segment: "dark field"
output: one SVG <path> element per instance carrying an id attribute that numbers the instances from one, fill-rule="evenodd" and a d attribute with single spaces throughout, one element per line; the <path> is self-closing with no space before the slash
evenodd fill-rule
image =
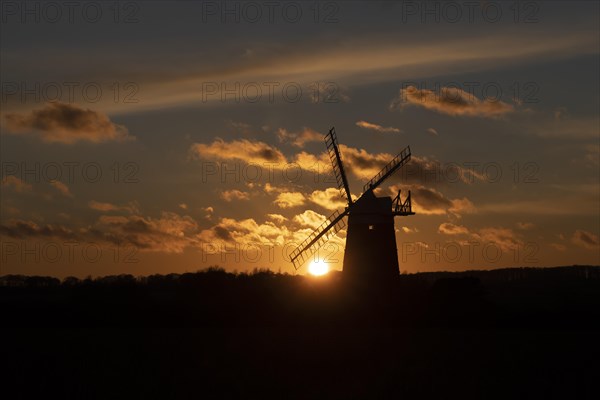
<path id="1" fill-rule="evenodd" d="M 1 372 L 3 398 L 145 399 L 150 398 L 276 398 L 285 399 L 336 398 L 349 399 L 391 398 L 564 399 L 598 399 L 600 374 L 600 268 L 580 266 L 543 269 L 520 269 L 403 275 L 398 280 L 374 287 L 345 282 L 336 274 L 317 279 L 258 272 L 248 275 L 233 275 L 217 270 L 189 274 L 135 278 L 128 276 L 83 280 L 6 276 L 0 279 L 0 303 L 2 325 Z"/>

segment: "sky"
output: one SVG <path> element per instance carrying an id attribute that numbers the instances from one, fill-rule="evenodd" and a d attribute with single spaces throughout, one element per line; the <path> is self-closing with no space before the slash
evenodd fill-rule
<path id="1" fill-rule="evenodd" d="M 599 3 L 595 2 L 559 1 L 537 2 L 290 1 L 286 2 L 186 1 L 80 2 L 3 1 L 0 8 L 1 156 L 0 216 L 1 274 L 69 276 L 141 275 L 191 272 L 216 265 L 239 273 L 259 268 L 304 275 L 307 265 L 295 270 L 288 254 L 336 210 L 345 210 L 325 148 L 324 135 L 335 126 L 352 195 L 360 197 L 363 185 L 407 145 L 411 147 L 411 162 L 384 182 L 375 194 L 388 197 L 410 190 L 414 215 L 394 219 L 400 270 L 406 273 L 600 263 Z M 342 228 L 316 255 L 334 269 L 341 270 L 346 231 Z"/>

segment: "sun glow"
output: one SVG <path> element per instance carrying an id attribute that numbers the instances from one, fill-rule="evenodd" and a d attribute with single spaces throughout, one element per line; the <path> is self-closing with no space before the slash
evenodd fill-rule
<path id="1" fill-rule="evenodd" d="M 321 276 L 327 274 L 329 271 L 329 267 L 327 263 L 325 261 L 321 260 L 314 260 L 309 266 L 308 270 L 311 275 L 317 276 Z"/>

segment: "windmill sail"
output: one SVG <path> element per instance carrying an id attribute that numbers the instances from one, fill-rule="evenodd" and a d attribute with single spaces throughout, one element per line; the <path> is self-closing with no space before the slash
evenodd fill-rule
<path id="1" fill-rule="evenodd" d="M 335 132 L 335 128 L 331 128 L 329 132 L 326 136 L 325 142 L 332 165 L 333 171 L 342 197 L 344 197 L 350 205 L 352 202 L 349 186 L 341 158 L 337 141 L 337 136 Z"/>
<path id="2" fill-rule="evenodd" d="M 347 208 L 344 212 L 336 211 L 330 216 L 317 228 L 291 253 L 290 257 L 295 269 L 297 270 L 304 263 L 306 259 L 312 255 L 333 235 L 346 225 L 345 224 L 343 219 L 348 212 Z"/>
<path id="3" fill-rule="evenodd" d="M 411 155 L 410 150 L 410 146 L 408 146 L 404 149 L 395 157 L 376 175 L 363 187 L 363 192 L 377 188 L 381 183 L 391 175 L 398 169 L 409 161 Z"/>

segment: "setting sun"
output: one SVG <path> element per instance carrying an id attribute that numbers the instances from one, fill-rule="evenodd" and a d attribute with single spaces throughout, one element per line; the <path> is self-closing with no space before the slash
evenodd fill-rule
<path id="1" fill-rule="evenodd" d="M 329 271 L 329 267 L 327 263 L 325 261 L 321 260 L 315 260 L 310 264 L 309 269 L 309 273 L 312 275 L 317 276 L 321 276 L 327 274 Z"/>

